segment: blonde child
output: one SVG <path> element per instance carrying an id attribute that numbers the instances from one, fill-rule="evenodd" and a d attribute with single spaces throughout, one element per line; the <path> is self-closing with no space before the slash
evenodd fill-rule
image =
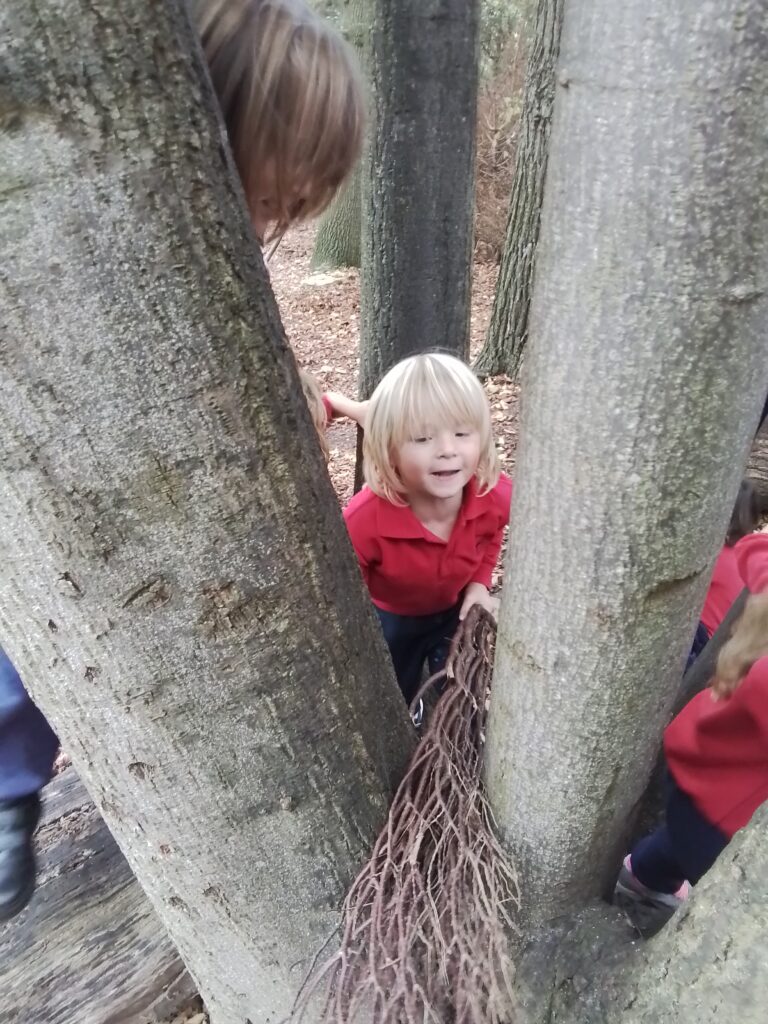
<path id="1" fill-rule="evenodd" d="M 300 0 L 191 0 L 191 10 L 198 30 L 258 241 L 280 235 L 293 221 L 317 215 L 327 206 L 359 157 L 363 134 L 364 110 L 363 92 L 354 57 L 344 41 Z M 34 892 L 36 871 L 32 840 L 40 812 L 39 792 L 49 779 L 59 741 L 28 695 L 10 661 L 0 647 L 0 923 L 21 911 Z"/>
<path id="2" fill-rule="evenodd" d="M 446 354 L 428 353 L 405 359 L 388 372 L 374 392 L 366 413 L 363 454 L 366 486 L 351 500 L 343 515 L 390 652 L 399 684 L 407 703 L 411 703 L 418 689 L 425 660 L 433 673 L 443 666 L 452 634 L 473 604 L 478 604 L 495 613 L 497 601 L 488 594 L 509 515 L 512 483 L 500 470 L 492 433 L 489 403 L 477 378 L 463 362 Z M 420 708 L 415 709 L 414 722 L 420 723 Z"/>

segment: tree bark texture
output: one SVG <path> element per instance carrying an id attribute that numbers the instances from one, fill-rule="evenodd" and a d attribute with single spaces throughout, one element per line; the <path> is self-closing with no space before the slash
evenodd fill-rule
<path id="1" fill-rule="evenodd" d="M 40 865 L 38 889 L 27 911 L 0 928 L 0 982 L 3 1024 L 156 1024 L 175 1014 L 197 991 L 174 946 L 74 770 L 70 767 L 44 790 L 44 816 L 35 841 Z"/>
<path id="2" fill-rule="evenodd" d="M 363 180 L 363 243 L 360 395 L 367 398 L 383 374 L 399 360 L 418 351 L 440 348 L 464 357 L 468 356 L 477 81 L 478 0 L 375 0 L 371 61 L 373 103 L 369 150 Z"/>
<path id="3" fill-rule="evenodd" d="M 521 430 L 488 745 L 488 782 L 497 820 L 521 871 L 521 887 L 531 920 L 546 920 L 609 888 L 618 864 L 624 827 L 645 786 L 673 702 L 716 553 L 721 545 L 764 397 L 765 326 L 768 309 L 768 164 L 765 159 L 767 10 L 762 0 L 685 0 L 671 8 L 661 0 L 616 5 L 610 0 L 573 0 L 565 13 L 528 354 L 523 380 Z"/>
<path id="4" fill-rule="evenodd" d="M 504 245 L 490 322 L 485 343 L 474 366 L 481 375 L 505 373 L 517 378 L 528 331 L 528 322 L 546 172 L 550 130 L 555 93 L 555 73 L 560 43 L 564 0 L 538 0 L 533 31 L 529 51 L 515 168 Z"/>
<path id="5" fill-rule="evenodd" d="M 360 267 L 361 260 L 362 212 L 362 166 L 358 164 L 349 180 L 319 222 L 311 264 L 313 270 L 320 271 L 348 267 Z M 362 69 L 368 69 L 368 42 L 372 17 L 370 0 L 337 0 L 331 20 L 337 24 L 344 37 L 355 49 Z M 331 15 L 327 4 L 317 3 L 316 8 L 327 16 Z"/>
<path id="6" fill-rule="evenodd" d="M 768 987 L 768 900 L 764 883 L 767 856 L 768 808 L 762 807 L 749 826 L 735 837 L 709 874 L 696 886 L 689 903 L 651 942 L 638 941 L 629 925 L 611 908 L 597 903 L 539 933 L 521 952 L 516 976 L 519 1024 L 759 1024 L 764 1021 Z"/>
<path id="7" fill-rule="evenodd" d="M 411 729 L 349 545 L 259 254 L 184 3 L 10 0 L 0 8 L 0 64 L 3 68 L 0 143 L 0 490 L 0 635 L 7 651 L 52 723 L 205 997 L 214 1024 L 265 1024 L 284 1017 L 315 953 L 336 924 L 341 899 L 380 825 L 410 747 Z"/>

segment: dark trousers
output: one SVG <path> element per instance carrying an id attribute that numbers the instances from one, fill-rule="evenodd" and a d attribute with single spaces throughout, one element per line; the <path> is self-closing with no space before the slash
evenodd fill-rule
<path id="1" fill-rule="evenodd" d="M 729 841 L 728 837 L 704 818 L 686 794 L 680 790 L 672 778 L 668 776 L 666 817 L 665 824 L 638 842 L 631 852 L 631 868 L 636 878 L 650 889 L 664 893 L 675 893 L 686 879 L 694 885 L 712 866 Z"/>
<path id="2" fill-rule="evenodd" d="M 0 801 L 13 800 L 31 795 L 41 789 L 50 779 L 53 764 L 59 744 L 56 736 L 44 716 L 31 699 L 24 688 L 17 672 L 5 653 L 0 649 Z"/>
<path id="3" fill-rule="evenodd" d="M 691 649 L 688 656 L 686 667 L 686 671 L 690 669 L 704 649 L 710 638 L 708 633 L 703 623 L 699 622 Z"/>
<path id="4" fill-rule="evenodd" d="M 430 676 L 444 667 L 449 651 L 450 643 L 457 628 L 460 604 L 442 612 L 424 616 L 404 616 L 375 608 L 391 655 L 397 679 L 406 702 L 410 704 L 417 692 L 422 679 L 422 671 L 426 661 Z"/>

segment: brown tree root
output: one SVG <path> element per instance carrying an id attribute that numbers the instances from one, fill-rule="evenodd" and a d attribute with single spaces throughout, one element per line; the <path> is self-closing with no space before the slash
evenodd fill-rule
<path id="1" fill-rule="evenodd" d="M 293 1017 L 300 1021 L 311 1003 L 320 1002 L 320 1019 L 331 1024 L 421 1024 L 428 1021 L 462 1024 L 506 1024 L 513 1016 L 513 973 L 509 941 L 519 900 L 516 874 L 496 838 L 481 776 L 496 624 L 486 612 L 473 608 L 454 639 L 445 670 L 424 683 L 420 696 L 444 677 L 448 682 L 394 799 L 387 822 L 344 903 L 340 949 L 306 981 Z"/>

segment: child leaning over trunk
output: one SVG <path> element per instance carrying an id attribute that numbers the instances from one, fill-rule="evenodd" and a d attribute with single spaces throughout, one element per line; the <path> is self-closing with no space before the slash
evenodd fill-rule
<path id="1" fill-rule="evenodd" d="M 728 643 L 719 654 L 714 685 L 695 696 L 667 727 L 663 740 L 669 775 L 665 824 L 636 844 L 625 860 L 614 892 L 614 903 L 623 907 L 642 933 L 652 935 L 687 898 L 689 884 L 695 885 L 711 867 L 736 831 L 744 827 L 768 795 L 768 541 L 768 539 L 768 534 L 754 534 L 739 541 L 733 548 L 739 572 L 751 595 Z"/>
<path id="2" fill-rule="evenodd" d="M 430 352 L 405 359 L 388 372 L 373 393 L 365 415 L 364 470 L 367 486 L 352 499 L 343 515 L 384 634 L 403 696 L 410 706 L 418 690 L 425 660 L 432 674 L 444 666 L 452 636 L 473 603 L 495 612 L 497 601 L 488 594 L 509 515 L 512 483 L 500 470 L 491 429 L 490 406 L 479 380 L 463 362 L 449 355 Z M 414 711 L 414 724 L 420 724 L 421 708 Z"/>

